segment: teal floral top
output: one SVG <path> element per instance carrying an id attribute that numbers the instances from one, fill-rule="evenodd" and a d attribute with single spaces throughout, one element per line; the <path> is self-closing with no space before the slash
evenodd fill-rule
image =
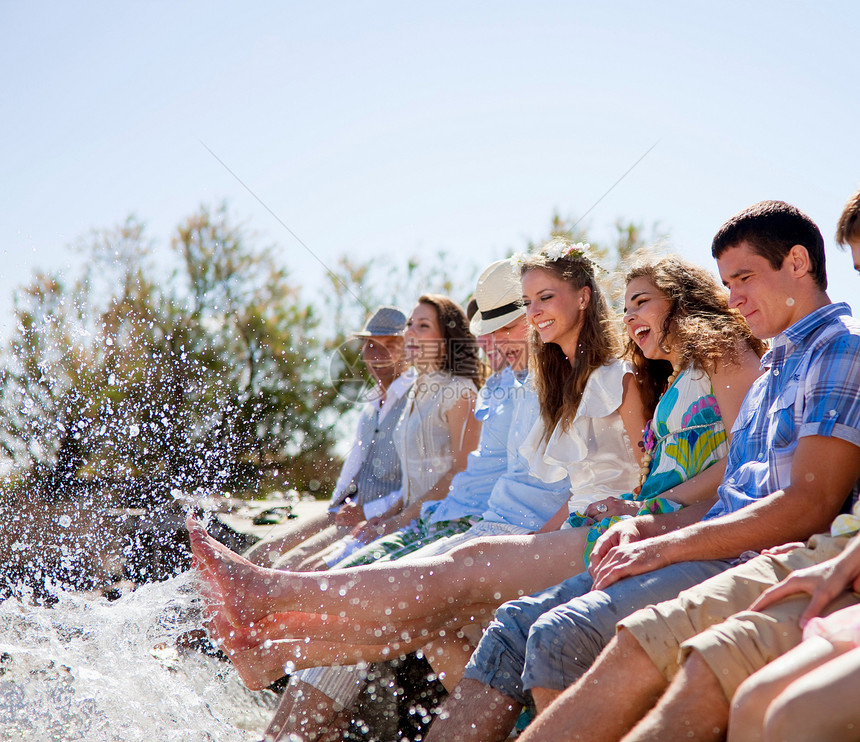
<path id="1" fill-rule="evenodd" d="M 650 452 L 652 459 L 648 475 L 635 499 L 644 500 L 654 497 L 698 474 L 728 454 L 728 443 L 726 431 L 710 380 L 705 372 L 688 368 L 683 371 L 661 397 L 646 431 L 643 442 L 646 452 Z"/>
<path id="2" fill-rule="evenodd" d="M 658 496 L 705 470 L 728 454 L 728 439 L 709 377 L 704 371 L 689 367 L 682 371 L 658 401 L 653 418 L 646 429 L 643 446 L 651 455 L 649 473 L 639 492 L 621 495 L 625 499 L 643 502 L 639 514 L 671 512 L 681 508 L 680 504 Z M 595 541 L 614 523 L 629 516 L 607 517 L 596 523 L 581 513 L 572 513 L 567 521 L 571 527 L 591 526 L 587 541 L 585 556 L 587 562 Z"/>

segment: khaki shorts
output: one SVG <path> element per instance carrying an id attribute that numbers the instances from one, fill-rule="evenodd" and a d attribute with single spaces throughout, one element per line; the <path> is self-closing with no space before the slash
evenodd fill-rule
<path id="1" fill-rule="evenodd" d="M 677 598 L 637 611 L 618 623 L 618 627 L 629 630 L 667 681 L 671 681 L 688 654 L 695 650 L 700 654 L 718 679 L 728 699 L 732 697 L 738 686 L 754 672 L 800 643 L 802 635 L 797 620 L 809 601 L 809 595 L 802 595 L 784 600 L 759 613 L 745 610 L 763 591 L 785 578 L 794 570 L 820 563 L 841 553 L 849 539 L 818 535 L 809 540 L 809 545 L 784 554 L 759 556 L 680 593 Z M 828 607 L 827 613 L 860 601 L 860 597 L 847 593 Z"/>

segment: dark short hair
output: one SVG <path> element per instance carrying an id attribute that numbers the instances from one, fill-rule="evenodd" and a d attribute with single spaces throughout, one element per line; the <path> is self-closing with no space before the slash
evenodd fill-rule
<path id="1" fill-rule="evenodd" d="M 740 212 L 731 218 L 719 229 L 712 242 L 712 255 L 716 260 L 728 249 L 736 246 L 745 241 L 749 243 L 755 253 L 765 258 L 775 270 L 780 270 L 788 253 L 794 245 L 802 245 L 809 254 L 813 279 L 821 290 L 826 290 L 827 282 L 823 236 L 815 223 L 805 214 L 795 207 L 782 201 L 762 201 Z"/>
<path id="2" fill-rule="evenodd" d="M 841 215 L 838 223 L 835 237 L 838 244 L 842 245 L 854 240 L 860 239 L 860 189 L 850 197 Z"/>

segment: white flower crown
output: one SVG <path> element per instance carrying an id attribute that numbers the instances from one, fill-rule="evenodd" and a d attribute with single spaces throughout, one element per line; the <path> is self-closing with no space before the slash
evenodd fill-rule
<path id="1" fill-rule="evenodd" d="M 554 262 L 564 257 L 570 257 L 581 260 L 591 267 L 594 272 L 605 271 L 591 255 L 591 244 L 584 242 L 571 243 L 562 238 L 554 238 L 539 250 L 537 255 L 543 255 L 549 262 Z M 528 253 L 517 253 L 511 259 L 512 264 L 519 268 L 533 256 Z"/>

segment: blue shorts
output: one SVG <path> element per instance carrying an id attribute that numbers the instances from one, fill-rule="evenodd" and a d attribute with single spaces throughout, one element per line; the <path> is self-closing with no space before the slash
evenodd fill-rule
<path id="1" fill-rule="evenodd" d="M 536 687 L 561 691 L 573 684 L 590 666 L 614 635 L 617 622 L 643 607 L 676 597 L 682 591 L 728 569 L 731 562 L 720 560 L 685 562 L 617 582 L 604 591 L 591 591 L 593 581 L 588 573 L 582 573 L 535 595 L 502 604 L 467 665 L 464 677 L 474 679 L 525 705 L 531 702 L 529 690 Z"/>

